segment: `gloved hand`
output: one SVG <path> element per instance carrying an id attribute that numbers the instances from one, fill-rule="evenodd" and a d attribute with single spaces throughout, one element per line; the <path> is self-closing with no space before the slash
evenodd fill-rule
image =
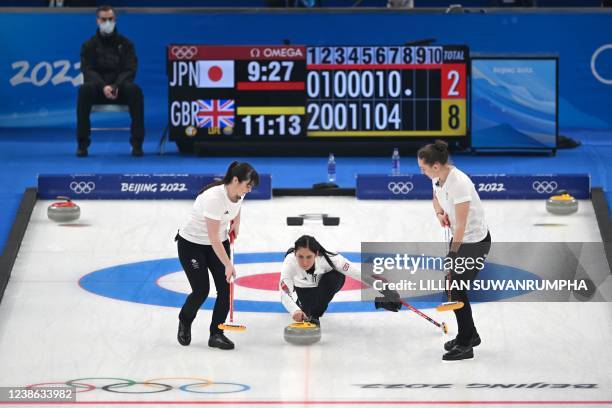
<path id="1" fill-rule="evenodd" d="M 378 309 L 383 308 L 389 311 L 397 312 L 401 309 L 402 305 L 400 300 L 400 296 L 398 292 L 394 290 L 382 290 L 383 297 L 379 297 L 375 298 L 375 308 Z"/>

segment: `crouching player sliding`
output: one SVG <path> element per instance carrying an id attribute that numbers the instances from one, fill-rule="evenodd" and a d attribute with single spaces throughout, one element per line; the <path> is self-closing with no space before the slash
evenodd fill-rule
<path id="1" fill-rule="evenodd" d="M 337 292 L 341 290 L 347 275 L 359 281 L 363 280 L 359 269 L 353 265 L 342 255 L 328 251 L 312 236 L 304 235 L 299 238 L 287 252 L 283 263 L 279 285 L 282 303 L 296 322 L 308 321 L 320 327 L 320 319 L 327 309 L 329 304 Z M 399 311 L 402 306 L 399 295 L 396 291 L 386 290 L 381 292 L 384 296 L 374 301 L 377 309 L 382 308 L 395 312 Z M 373 280 L 364 283 L 372 287 Z"/>

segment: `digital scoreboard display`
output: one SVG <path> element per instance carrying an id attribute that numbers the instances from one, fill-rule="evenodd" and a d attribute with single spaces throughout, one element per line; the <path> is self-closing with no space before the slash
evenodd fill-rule
<path id="1" fill-rule="evenodd" d="M 467 134 L 466 93 L 468 50 L 466 46 L 333 46 L 317 47 L 295 46 L 227 46 L 171 45 L 168 49 L 169 109 L 170 140 L 208 140 L 212 139 L 286 140 L 324 138 L 445 137 L 461 137 Z"/>

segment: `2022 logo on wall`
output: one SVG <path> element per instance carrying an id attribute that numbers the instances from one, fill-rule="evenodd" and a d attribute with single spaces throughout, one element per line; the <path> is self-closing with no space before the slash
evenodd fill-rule
<path id="1" fill-rule="evenodd" d="M 62 59 L 53 62 L 43 61 L 33 64 L 26 60 L 15 61 L 11 65 L 12 68 L 18 71 L 10 78 L 9 82 L 13 87 L 25 84 L 31 84 L 35 86 L 40 87 L 50 84 L 55 86 L 68 83 L 75 87 L 79 86 L 83 84 L 83 76 L 80 70 L 81 63 Z"/>

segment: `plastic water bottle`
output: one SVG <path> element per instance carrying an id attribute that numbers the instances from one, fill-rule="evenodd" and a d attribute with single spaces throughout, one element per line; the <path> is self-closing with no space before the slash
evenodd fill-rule
<path id="1" fill-rule="evenodd" d="M 330 153 L 329 156 L 327 165 L 328 181 L 328 182 L 332 183 L 335 182 L 336 178 L 336 165 L 335 158 L 333 153 Z"/>
<path id="2" fill-rule="evenodd" d="M 398 148 L 394 148 L 391 160 L 392 160 L 391 165 L 391 174 L 395 176 L 400 175 L 400 156 Z"/>

